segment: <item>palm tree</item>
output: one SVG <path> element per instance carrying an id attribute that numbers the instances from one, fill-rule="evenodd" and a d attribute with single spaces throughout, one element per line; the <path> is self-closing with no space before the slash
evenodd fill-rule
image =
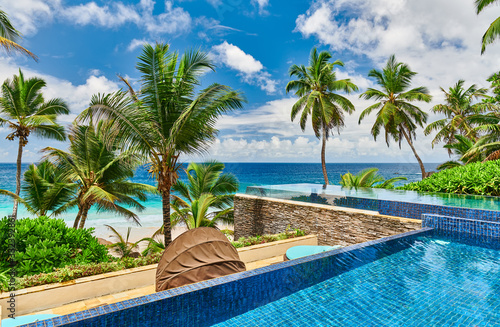
<path id="1" fill-rule="evenodd" d="M 65 179 L 62 171 L 58 169 L 54 164 L 46 160 L 37 165 L 31 164 L 24 174 L 24 181 L 22 189 L 23 197 L 18 196 L 14 193 L 6 190 L 0 190 L 0 194 L 6 195 L 11 197 L 24 205 L 30 213 L 40 216 L 56 216 L 62 213 L 63 208 L 67 208 L 65 204 L 71 201 L 77 185 Z"/>
<path id="2" fill-rule="evenodd" d="M 464 165 L 470 162 L 480 161 L 485 158 L 483 158 L 482 154 L 470 158 L 466 160 L 464 156 L 467 153 L 476 146 L 476 142 L 462 135 L 453 135 L 456 141 L 452 143 L 446 144 L 444 147 L 446 148 L 454 154 L 458 156 L 459 160 L 453 160 L 447 161 L 437 167 L 438 170 L 450 169 L 455 167 Z"/>
<path id="3" fill-rule="evenodd" d="M 174 191 L 173 200 L 171 204 L 174 211 L 171 218 L 173 226 L 181 222 L 185 223 L 189 229 L 200 227 L 215 227 L 219 222 L 230 223 L 234 223 L 234 218 L 233 214 L 234 210 L 233 202 L 234 194 L 239 188 L 239 183 L 234 175 L 222 172 L 225 166 L 221 162 L 212 161 L 204 164 L 190 163 L 187 168 L 186 172 L 188 183 L 179 180 L 172 190 Z"/>
<path id="4" fill-rule="evenodd" d="M 0 46 L 4 49 L 9 53 L 12 51 L 16 51 L 26 55 L 32 58 L 36 61 L 38 61 L 37 56 L 32 53 L 28 50 L 16 43 L 17 40 L 21 38 L 21 33 L 14 28 L 4 11 L 0 10 Z"/>
<path id="5" fill-rule="evenodd" d="M 289 70 L 290 77 L 296 76 L 297 80 L 290 81 L 286 87 L 286 92 L 294 92 L 300 99 L 292 106 L 291 116 L 292 122 L 301 111 L 300 122 L 300 126 L 303 132 L 305 130 L 308 116 L 311 116 L 312 126 L 316 137 L 322 140 L 321 161 L 325 184 L 329 184 L 326 168 L 325 152 L 327 140 L 334 130 L 340 131 L 340 128 L 344 126 L 344 112 L 351 114 L 355 110 L 353 104 L 346 98 L 335 92 L 343 91 L 347 94 L 358 90 L 357 86 L 348 79 L 337 80 L 334 69 L 336 65 L 343 66 L 343 62 L 338 60 L 332 63 L 328 62 L 332 57 L 331 53 L 327 51 L 323 51 L 318 54 L 317 48 L 313 48 L 310 55 L 309 66 L 299 65 L 292 65 Z"/>
<path id="6" fill-rule="evenodd" d="M 482 43 L 481 54 L 485 53 L 486 46 L 494 41 L 500 34 L 500 17 L 499 17 L 493 21 L 486 31 L 482 38 Z M 486 7 L 494 3 L 498 2 L 498 0 L 475 0 L 476 12 L 478 14 Z"/>
<path id="7" fill-rule="evenodd" d="M 408 179 L 405 177 L 396 177 L 386 180 L 385 181 L 384 177 L 378 174 L 379 168 L 367 168 L 354 175 L 349 172 L 341 176 L 340 185 L 346 187 L 350 187 L 385 188 L 390 189 L 394 188 L 394 183 Z"/>
<path id="8" fill-rule="evenodd" d="M 61 114 L 68 114 L 69 110 L 67 104 L 62 100 L 58 98 L 45 101 L 41 91 L 41 89 L 47 85 L 44 80 L 36 77 L 25 80 L 21 70 L 19 70 L 19 76 L 14 76 L 12 80 L 6 80 L 3 84 L 1 89 L 0 106 L 0 127 L 7 126 L 14 131 L 5 137 L 11 141 L 17 138 L 19 139 L 17 162 L 16 183 L 16 190 L 15 194 L 19 197 L 21 186 L 21 165 L 23 148 L 28 142 L 28 138 L 32 132 L 39 137 L 55 139 L 61 141 L 66 139 L 64 127 L 56 123 L 57 116 Z M 17 217 L 18 200 L 14 200 L 13 218 Z"/>
<path id="9" fill-rule="evenodd" d="M 375 140 L 380 133 L 382 128 L 384 129 L 385 139 L 388 147 L 391 138 L 398 142 L 400 147 L 402 138 L 404 137 L 412 150 L 420 166 L 422 174 L 422 179 L 426 177 L 425 168 L 413 145 L 413 140 L 416 136 L 415 132 L 418 126 L 422 127 L 427 120 L 428 115 L 419 108 L 409 102 L 418 101 L 430 102 L 432 98 L 429 94 L 428 89 L 422 86 L 410 89 L 412 77 L 416 75 L 407 64 L 397 62 L 393 54 L 382 71 L 374 69 L 372 69 L 367 76 L 375 78 L 376 82 L 382 90 L 368 88 L 360 97 L 369 100 L 373 99 L 379 102 L 365 109 L 361 114 L 359 119 L 359 123 L 374 110 L 378 109 L 377 117 L 373 126 L 371 132 Z"/>
<path id="10" fill-rule="evenodd" d="M 64 174 L 65 178 L 77 184 L 78 188 L 72 200 L 68 202 L 61 210 L 74 206 L 78 206 L 78 211 L 73 228 L 84 228 L 90 208 L 95 205 L 98 211 L 111 211 L 130 219 L 140 226 L 138 215 L 123 205 L 141 211 L 146 208 L 138 201 L 147 201 L 147 193 L 154 193 L 157 189 L 152 186 L 129 181 L 140 162 L 140 158 L 130 150 L 118 152 L 116 146 L 110 146 L 108 140 L 116 140 L 120 137 L 109 133 L 109 125 L 113 122 L 101 121 L 95 127 L 91 124 L 87 126 L 72 125 L 69 137 L 71 143 L 68 151 L 48 147 L 43 150 L 48 158 L 52 160 Z"/>
<path id="11" fill-rule="evenodd" d="M 215 83 L 196 93 L 195 88 L 200 85 L 200 77 L 206 72 L 215 69 L 207 54 L 200 51 L 188 51 L 180 57 L 176 52 L 170 52 L 168 44 L 156 44 L 155 46 L 145 45 L 136 68 L 142 73 L 140 92 L 135 92 L 125 79 L 129 89 L 130 97 L 121 92 L 94 97 L 89 108 L 81 114 L 80 120 L 108 118 L 112 119 L 129 147 L 135 147 L 141 155 L 149 160 L 150 171 L 158 182 L 158 189 L 162 195 L 164 236 L 166 246 L 171 242 L 170 212 L 171 188 L 176 183 L 180 166 L 178 157 L 182 154 L 204 154 L 219 131 L 215 128 L 216 121 L 222 114 L 241 107 L 244 100 L 241 94 L 226 86 Z"/>
<path id="12" fill-rule="evenodd" d="M 141 255 L 138 251 L 138 244 L 143 240 L 137 241 L 139 242 L 133 243 L 129 242 L 130 235 L 131 231 L 131 227 L 127 227 L 127 233 L 125 238 L 113 227 L 109 225 L 105 225 L 114 235 L 118 242 L 107 245 L 108 249 L 112 249 L 116 251 L 114 252 L 119 255 L 120 258 L 133 257 L 137 257 Z"/>
<path id="13" fill-rule="evenodd" d="M 433 146 L 442 141 L 449 145 L 456 142 L 455 134 L 466 136 L 474 142 L 478 140 L 478 135 L 471 122 L 470 118 L 478 114 L 485 112 L 491 105 L 486 103 L 479 103 L 473 104 L 473 100 L 477 100 L 487 97 L 487 89 L 483 88 L 479 88 L 474 84 L 465 90 L 463 80 L 459 80 L 453 87 L 450 87 L 448 92 L 441 88 L 445 95 L 446 104 L 439 104 L 433 107 L 431 111 L 438 114 L 443 114 L 447 117 L 429 124 L 424 130 L 424 134 L 428 135 L 434 131 L 438 131 L 432 142 Z M 448 154 L 452 155 L 452 149 L 448 147 Z"/>

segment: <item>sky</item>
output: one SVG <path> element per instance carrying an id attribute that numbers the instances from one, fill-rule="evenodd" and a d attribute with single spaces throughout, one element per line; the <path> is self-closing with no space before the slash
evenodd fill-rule
<path id="1" fill-rule="evenodd" d="M 198 0 L 166 1 L 138 0 L 107 1 L 61 0 L 0 0 L 0 6 L 24 36 L 20 44 L 39 56 L 39 62 L 20 56 L 8 56 L 0 50 L 0 82 L 11 77 L 21 69 L 25 75 L 42 77 L 47 83 L 44 93 L 46 99 L 60 97 L 69 104 L 72 113 L 59 119 L 66 126 L 87 106 L 93 94 L 113 92 L 123 87 L 116 74 L 124 75 L 136 84 L 139 76 L 135 65 L 143 43 L 165 42 L 180 53 L 193 48 L 208 52 L 217 65 L 217 70 L 203 76 L 202 82 L 204 86 L 217 82 L 244 92 L 247 102 L 242 110 L 224 116 L 218 121 L 219 134 L 206 157 L 183 157 L 184 161 L 214 159 L 226 162 L 320 162 L 321 145 L 309 125 L 303 132 L 297 121 L 291 122 L 290 109 L 297 99 L 291 94 L 286 94 L 285 87 L 290 78 L 287 70 L 293 64 L 307 64 L 311 49 L 328 50 L 346 65 L 337 69 L 337 78 L 349 78 L 360 88 L 360 92 L 347 95 L 357 110 L 346 119 L 346 127 L 328 140 L 326 162 L 416 162 L 408 145 L 403 143 L 401 149 L 393 142 L 388 148 L 383 138 L 374 140 L 370 133 L 374 115 L 358 123 L 360 112 L 374 102 L 360 100 L 359 94 L 375 84 L 367 75 L 370 69 L 383 67 L 389 56 L 395 54 L 397 59 L 408 64 L 417 74 L 413 81 L 413 86 L 427 86 L 433 96 L 433 102 L 418 104 L 426 112 L 445 99 L 440 87 L 447 89 L 461 79 L 465 79 L 467 87 L 473 83 L 488 87 L 487 77 L 500 69 L 500 42 L 489 46 L 484 55 L 480 54 L 481 38 L 487 27 L 499 15 L 498 7 L 492 6 L 476 16 L 473 0 L 359 0 L 355 1 L 339 0 L 300 1 L 294 0 Z M 424 162 L 442 162 L 449 159 L 441 145 L 431 146 L 432 135 L 426 137 L 420 129 L 414 146 Z M 42 155 L 39 151 L 48 145 L 66 149 L 67 143 L 32 137 L 24 151 L 23 162 L 36 162 Z M 0 162 L 16 162 L 17 143 L 5 140 L 8 130 L 0 127 Z M 442 118 L 430 113 L 429 122 Z"/>

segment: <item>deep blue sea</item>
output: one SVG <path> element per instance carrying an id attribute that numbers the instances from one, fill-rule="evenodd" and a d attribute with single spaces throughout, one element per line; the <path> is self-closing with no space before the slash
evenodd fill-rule
<path id="1" fill-rule="evenodd" d="M 324 182 L 320 163 L 226 163 L 225 172 L 234 173 L 240 182 L 240 192 L 244 192 L 247 186 L 302 183 L 316 183 L 320 184 Z M 341 175 L 349 171 L 354 174 L 366 168 L 375 167 L 379 169 L 379 173 L 387 179 L 399 176 L 407 177 L 408 181 L 397 183 L 400 185 L 406 183 L 421 180 L 421 173 L 418 164 L 398 163 L 329 163 L 327 167 L 330 183 L 338 184 Z M 161 215 L 161 200 L 159 196 L 151 196 L 146 205 L 147 209 L 139 214 L 142 226 L 159 226 L 162 220 Z M 85 226 L 90 227 L 100 226 L 107 224 L 124 226 L 129 225 L 134 227 L 123 218 L 110 213 L 104 212 L 98 213 L 92 210 Z M 15 177 L 16 165 L 9 163 L 0 163 L 0 188 L 15 192 Z M 146 169 L 140 167 L 133 178 L 134 182 L 156 185 L 154 181 L 150 176 Z M 0 195 L 0 217 L 12 213 L 12 199 Z M 76 209 L 60 216 L 71 225 L 76 215 Z M 438 163 L 430 163 L 425 165 L 427 171 L 436 170 Z M 30 216 L 22 205 L 20 205 L 19 217 Z M 23 164 L 23 172 L 29 165 Z M 185 179 L 185 174 L 181 173 L 180 178 Z"/>

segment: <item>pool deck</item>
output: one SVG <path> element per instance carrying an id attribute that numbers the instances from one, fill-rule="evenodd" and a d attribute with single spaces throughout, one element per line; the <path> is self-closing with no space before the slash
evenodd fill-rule
<path id="1" fill-rule="evenodd" d="M 64 315 L 73 313 L 105 305 L 132 299 L 155 293 L 155 284 L 148 286 L 118 293 L 72 303 L 55 308 L 32 313 L 28 315 L 37 314 L 51 314 Z M 246 264 L 247 270 L 252 270 L 278 263 L 283 261 L 283 255 L 249 263 Z"/>

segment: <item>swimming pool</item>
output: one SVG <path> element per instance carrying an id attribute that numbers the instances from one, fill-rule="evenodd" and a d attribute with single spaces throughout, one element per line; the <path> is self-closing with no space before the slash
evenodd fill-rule
<path id="1" fill-rule="evenodd" d="M 365 188 L 346 188 L 336 185 L 329 185 L 325 188 L 319 184 L 286 184 L 280 185 L 249 186 L 245 194 L 267 197 L 347 207 L 377 211 L 382 214 L 417 219 L 421 219 L 421 214 L 430 213 L 467 218 L 500 221 L 500 197 L 420 192 L 411 191 Z"/>
<path id="2" fill-rule="evenodd" d="M 500 223 L 427 215 L 423 219 L 423 229 L 351 246 L 345 248 L 285 262 L 247 272 L 239 273 L 69 315 L 29 325 L 34 326 L 272 326 L 428 326 L 468 325 L 491 326 L 500 323 Z"/>

